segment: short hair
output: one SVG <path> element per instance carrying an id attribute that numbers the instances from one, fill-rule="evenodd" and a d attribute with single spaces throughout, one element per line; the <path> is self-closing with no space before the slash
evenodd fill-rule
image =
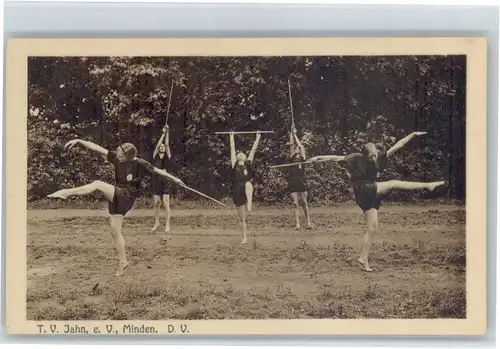
<path id="1" fill-rule="evenodd" d="M 364 145 L 362 149 L 362 153 L 364 156 L 368 156 L 372 149 L 377 149 L 374 143 L 370 142 Z"/>
<path id="2" fill-rule="evenodd" d="M 133 144 L 129 143 L 123 143 L 120 147 L 124 153 L 127 158 L 127 159 L 132 160 L 136 157 L 137 153 L 137 149 L 136 148 Z"/>

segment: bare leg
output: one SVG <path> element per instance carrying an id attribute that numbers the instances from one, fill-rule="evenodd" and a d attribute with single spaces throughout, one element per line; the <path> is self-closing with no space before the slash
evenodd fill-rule
<path id="1" fill-rule="evenodd" d="M 158 228 L 160 224 L 159 219 L 159 214 L 161 206 L 161 197 L 158 195 L 153 195 L 154 207 L 154 214 L 155 222 L 154 226 L 151 231 L 154 232 Z"/>
<path id="2" fill-rule="evenodd" d="M 379 196 L 384 195 L 388 193 L 394 189 L 405 190 L 424 190 L 426 189 L 430 191 L 434 190 L 438 187 L 445 184 L 445 181 L 431 182 L 411 182 L 395 180 L 383 182 L 377 182 L 377 195 Z"/>
<path id="3" fill-rule="evenodd" d="M 306 219 L 307 225 L 307 229 L 312 229 L 313 227 L 310 220 L 310 216 L 308 204 L 307 199 L 307 192 L 304 192 L 299 194 L 299 203 L 302 207 L 303 208 Z"/>
<path id="4" fill-rule="evenodd" d="M 84 196 L 89 195 L 97 191 L 102 192 L 105 197 L 108 201 L 112 202 L 114 197 L 114 186 L 110 184 L 100 181 L 95 181 L 91 183 L 83 186 L 67 189 L 63 189 L 56 192 L 47 196 L 47 197 L 51 198 L 55 198 L 66 199 L 72 196 Z"/>
<path id="5" fill-rule="evenodd" d="M 248 211 L 251 211 L 252 209 L 253 189 L 253 186 L 251 182 L 246 182 L 245 185 L 245 192 L 247 200 L 247 207 Z"/>
<path id="6" fill-rule="evenodd" d="M 375 209 L 370 209 L 364 213 L 366 222 L 366 229 L 364 234 L 363 245 L 361 255 L 358 260 L 363 266 L 365 271 L 370 272 L 374 270 L 370 268 L 368 258 L 370 251 L 372 243 L 373 234 L 377 232 L 378 226 L 378 211 Z"/>
<path id="7" fill-rule="evenodd" d="M 128 262 L 126 258 L 125 245 L 124 239 L 121 232 L 122 230 L 123 221 L 124 217 L 121 215 L 111 215 L 110 218 L 111 232 L 112 236 L 117 252 L 119 260 L 119 266 L 117 271 L 115 275 L 119 276 L 123 275 L 125 270 L 128 266 Z"/>
<path id="8" fill-rule="evenodd" d="M 246 216 L 245 205 L 244 205 L 237 207 L 237 211 L 240 218 L 241 230 L 243 237 L 241 243 L 244 244 L 247 242 L 247 235 Z"/>
<path id="9" fill-rule="evenodd" d="M 296 222 L 296 226 L 295 229 L 298 230 L 300 229 L 300 216 L 299 207 L 298 194 L 296 193 L 291 193 L 291 195 L 294 205 L 294 213 Z"/>
<path id="10" fill-rule="evenodd" d="M 163 197 L 163 201 L 165 208 L 165 215 L 166 219 L 165 232 L 166 233 L 170 232 L 170 220 L 171 216 L 170 201 L 170 195 L 168 194 L 164 194 Z"/>

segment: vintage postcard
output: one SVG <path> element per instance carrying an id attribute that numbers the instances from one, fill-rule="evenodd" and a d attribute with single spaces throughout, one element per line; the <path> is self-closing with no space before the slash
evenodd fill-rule
<path id="1" fill-rule="evenodd" d="M 8 40 L 6 78 L 6 282 L 7 330 L 8 334 L 170 335 L 223 334 L 330 334 L 481 335 L 486 330 L 486 38 L 434 38 L 98 39 L 20 39 Z"/>

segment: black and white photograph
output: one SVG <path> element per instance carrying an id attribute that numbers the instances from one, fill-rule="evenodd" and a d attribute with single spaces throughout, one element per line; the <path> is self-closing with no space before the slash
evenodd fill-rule
<path id="1" fill-rule="evenodd" d="M 26 155 L 26 321 L 139 320 L 400 319 L 467 319 L 468 240 L 466 236 L 466 192 L 467 98 L 468 58 L 466 54 L 440 54 L 436 54 L 167 56 L 149 55 L 34 55 L 27 58 Z"/>

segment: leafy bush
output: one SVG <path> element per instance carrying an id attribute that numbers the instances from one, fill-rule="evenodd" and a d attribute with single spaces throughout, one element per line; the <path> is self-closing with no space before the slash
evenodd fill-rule
<path id="1" fill-rule="evenodd" d="M 206 57 L 109 57 L 32 57 L 29 61 L 28 158 L 28 201 L 37 200 L 59 188 L 84 184 L 96 179 L 113 182 L 112 167 L 102 159 L 83 150 L 63 152 L 63 144 L 74 137 L 90 140 L 110 149 L 125 141 L 135 143 L 141 157 L 151 160 L 153 150 L 167 116 L 170 82 L 175 79 L 169 115 L 172 153 L 182 169 L 179 175 L 189 184 L 217 198 L 227 197 L 230 189 L 228 136 L 216 136 L 215 131 L 236 130 L 274 130 L 274 135 L 264 134 L 256 158 L 256 199 L 270 203 L 282 201 L 286 184 L 286 171 L 269 169 L 269 165 L 286 161 L 288 133 L 291 123 L 287 79 L 291 81 L 295 124 L 310 156 L 324 154 L 345 154 L 359 150 L 363 143 L 371 141 L 386 149 L 394 144 L 398 139 L 415 130 L 427 131 L 428 135 L 411 143 L 395 157 L 380 179 L 399 179 L 425 181 L 443 179 L 449 182 L 448 198 L 463 199 L 465 192 L 465 56 L 397 56 L 393 57 Z M 318 203 L 343 202 L 352 199 L 345 170 L 333 162 L 307 166 L 311 201 Z M 236 138 L 237 148 L 248 151 L 253 141 L 252 135 Z M 405 200 L 427 194 L 398 192 L 391 195 L 391 200 Z M 143 186 L 147 195 L 150 182 L 146 181 Z M 185 193 L 186 198 L 193 198 L 196 194 Z"/>

